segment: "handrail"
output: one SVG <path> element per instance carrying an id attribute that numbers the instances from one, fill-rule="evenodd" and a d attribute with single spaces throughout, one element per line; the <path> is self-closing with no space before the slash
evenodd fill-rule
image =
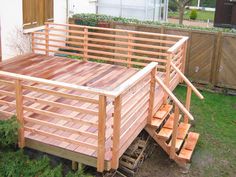
<path id="1" fill-rule="evenodd" d="M 158 83 L 164 90 L 172 99 L 175 103 L 179 107 L 181 111 L 183 111 L 184 114 L 187 115 L 190 120 L 194 120 L 194 119 L 192 115 L 183 105 L 177 98 L 163 82 L 162 80 L 157 77 L 155 77 L 155 78 Z"/>
<path id="2" fill-rule="evenodd" d="M 112 91 L 109 91 L 95 88 L 84 86 L 80 86 L 75 84 L 71 84 L 63 82 L 56 81 L 40 78 L 18 74 L 4 71 L 0 71 L 0 76 L 3 76 L 24 81 L 28 81 L 43 84 L 51 86 L 60 87 L 61 87 L 65 89 L 70 89 L 79 91 L 83 92 L 87 92 L 89 93 L 102 95 L 115 98 L 115 96 Z"/>
<path id="3" fill-rule="evenodd" d="M 185 36 L 183 37 L 170 48 L 169 47 L 168 52 L 172 53 L 176 52 L 179 48 L 181 46 L 190 38 Z"/>
<path id="4" fill-rule="evenodd" d="M 191 87 L 191 88 L 194 92 L 200 99 L 204 99 L 204 97 L 196 88 L 195 86 L 194 88 L 194 86 L 189 80 L 179 69 L 179 67 L 178 69 L 172 61 L 171 64 L 171 65 L 175 70 L 181 77 L 186 83 L 187 85 Z"/>
<path id="5" fill-rule="evenodd" d="M 113 90 L 113 93 L 115 97 L 117 97 L 124 92 L 130 88 L 134 85 L 139 81 L 143 79 L 146 76 L 156 67 L 157 67 L 158 63 L 156 62 L 152 62 L 150 63 L 145 67 L 141 70 L 135 74 L 127 80 L 124 82 L 119 86 Z"/>

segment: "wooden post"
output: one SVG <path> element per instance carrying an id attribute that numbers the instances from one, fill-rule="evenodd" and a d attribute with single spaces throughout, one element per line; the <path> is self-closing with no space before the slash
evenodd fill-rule
<path id="1" fill-rule="evenodd" d="M 46 48 L 45 53 L 47 57 L 49 54 L 49 24 L 46 24 L 45 27 L 45 50 Z"/>
<path id="2" fill-rule="evenodd" d="M 18 122 L 20 127 L 18 131 L 18 144 L 20 148 L 23 148 L 25 146 L 24 129 L 24 122 L 23 118 L 24 120 L 23 113 L 23 104 L 22 87 L 21 82 L 20 80 L 16 80 L 15 82 L 15 86 L 16 102 L 16 113 Z"/>
<path id="3" fill-rule="evenodd" d="M 173 54 L 171 53 L 170 53 L 167 58 L 166 68 L 165 77 L 165 84 L 169 89 L 170 85 L 170 80 L 171 66 L 171 62 Z M 168 95 L 169 94 L 165 93 L 164 98 L 164 104 L 167 104 Z"/>
<path id="4" fill-rule="evenodd" d="M 155 93 L 156 82 L 155 78 L 157 71 L 157 67 L 156 67 L 152 70 L 151 75 L 150 87 L 149 106 L 149 111 L 148 122 L 147 120 L 148 124 L 151 124 L 152 123 L 152 119 L 154 114 L 153 109 L 154 111 L 154 107 Z"/>
<path id="5" fill-rule="evenodd" d="M 88 28 L 86 27 L 84 27 L 84 54 L 83 58 L 84 56 L 83 60 L 86 61 L 88 60 Z"/>
<path id="6" fill-rule="evenodd" d="M 170 153 L 170 158 L 173 159 L 175 158 L 176 152 L 175 150 L 176 142 L 178 128 L 179 116 L 179 108 L 175 103 L 174 117 L 173 130 L 171 142 Z"/>
<path id="7" fill-rule="evenodd" d="M 190 86 L 187 87 L 186 102 L 186 108 L 189 112 L 190 110 L 191 100 L 192 90 Z M 184 115 L 184 123 L 188 123 L 188 116 L 186 115 Z"/>
<path id="8" fill-rule="evenodd" d="M 134 36 L 130 33 L 128 33 L 128 59 L 127 57 L 128 61 L 127 66 L 129 69 L 131 66 L 132 56 L 131 58 L 132 52 L 131 51 L 132 47 L 131 42 L 132 44 L 132 40 L 131 37 Z"/>
<path id="9" fill-rule="evenodd" d="M 184 46 L 183 53 L 183 57 L 181 63 L 182 61 L 182 65 L 181 70 L 184 75 L 185 73 L 185 67 L 186 63 L 187 49 L 188 42 L 186 40 L 185 44 L 182 45 L 184 45 L 183 48 Z M 180 79 L 181 84 L 183 81 L 183 79 Z M 181 78 L 180 75 L 179 77 Z"/>
<path id="10" fill-rule="evenodd" d="M 35 49 L 34 51 L 35 45 L 34 47 L 35 41 L 35 36 L 33 31 L 31 34 L 31 49 L 33 53 L 35 53 Z"/>
<path id="11" fill-rule="evenodd" d="M 98 143 L 97 160 L 97 171 L 99 172 L 103 172 L 104 170 L 105 152 L 105 142 L 106 122 L 106 97 L 102 95 L 100 95 L 99 98 L 99 108 L 98 125 Z"/>
<path id="12" fill-rule="evenodd" d="M 114 110 L 113 127 L 113 139 L 112 137 L 113 142 L 112 153 L 112 157 L 111 168 L 113 169 L 117 169 L 119 165 L 119 155 L 120 141 L 120 137 L 121 119 L 121 98 L 119 95 L 116 99 L 115 97 L 114 106 Z"/>

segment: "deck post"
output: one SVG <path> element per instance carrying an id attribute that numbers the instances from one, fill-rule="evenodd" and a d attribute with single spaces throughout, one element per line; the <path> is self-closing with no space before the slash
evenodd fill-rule
<path id="1" fill-rule="evenodd" d="M 15 86 L 16 102 L 16 113 L 18 122 L 20 126 L 18 132 L 18 144 L 20 148 L 23 148 L 25 146 L 24 129 L 23 107 L 23 103 L 22 88 L 21 81 L 17 79 L 15 82 Z"/>
<path id="2" fill-rule="evenodd" d="M 35 49 L 33 48 L 35 48 L 34 43 L 35 45 L 35 36 L 33 31 L 31 34 L 31 49 L 33 53 L 35 53 Z"/>
<path id="3" fill-rule="evenodd" d="M 84 27 L 84 54 L 83 58 L 84 56 L 83 60 L 86 61 L 88 60 L 88 28 L 86 27 Z"/>
<path id="4" fill-rule="evenodd" d="M 180 115 L 179 112 L 179 106 L 178 108 L 177 104 L 175 104 L 174 115 L 173 131 L 172 136 L 170 151 L 170 158 L 173 159 L 175 158 L 176 152 L 175 150 L 176 142 L 178 128 L 179 116 Z"/>
<path id="5" fill-rule="evenodd" d="M 131 39 L 133 35 L 131 34 L 133 33 L 128 33 L 128 60 L 127 67 L 130 68 L 131 66 L 132 56 L 131 58 L 132 54 L 132 50 L 131 52 L 132 48 L 132 44 L 131 46 L 132 40 L 133 39 Z"/>
<path id="6" fill-rule="evenodd" d="M 45 28 L 45 53 L 47 57 L 49 54 L 49 25 L 50 24 L 46 23 Z"/>
<path id="7" fill-rule="evenodd" d="M 100 95 L 99 98 L 99 108 L 98 125 L 98 143 L 97 160 L 97 170 L 98 172 L 102 172 L 104 171 L 105 155 L 105 142 L 106 122 L 106 103 L 106 96 Z"/>
<path id="8" fill-rule="evenodd" d="M 181 63 L 182 61 L 182 65 L 181 70 L 184 75 L 185 73 L 186 59 L 187 53 L 188 41 L 186 41 L 183 45 L 183 55 Z M 183 81 L 183 79 L 180 79 L 181 84 Z M 179 77 L 181 78 L 180 75 Z"/>
<path id="9" fill-rule="evenodd" d="M 192 90 L 190 86 L 187 86 L 186 102 L 186 106 L 185 106 L 188 111 L 190 111 L 191 100 Z M 186 115 L 184 115 L 184 123 L 188 123 L 188 116 Z"/>
<path id="10" fill-rule="evenodd" d="M 157 67 L 155 67 L 151 72 L 151 76 L 150 87 L 149 106 L 149 112 L 148 121 L 147 119 L 148 124 L 151 124 L 152 122 L 152 118 L 154 114 L 154 105 L 155 95 L 156 81 L 155 79 L 157 71 Z"/>
<path id="11" fill-rule="evenodd" d="M 165 84 L 169 89 L 170 85 L 170 80 L 171 66 L 171 62 L 173 54 L 171 53 L 170 52 L 167 58 L 166 68 L 165 77 Z M 164 95 L 164 104 L 167 104 L 168 95 L 166 92 Z"/>
<path id="12" fill-rule="evenodd" d="M 111 168 L 113 169 L 117 169 L 119 165 L 119 155 L 120 141 L 120 137 L 121 119 L 121 96 L 119 96 L 115 98 L 114 103 L 114 111 L 113 128 L 113 136 L 112 141 L 113 139 L 112 153 L 112 157 Z"/>

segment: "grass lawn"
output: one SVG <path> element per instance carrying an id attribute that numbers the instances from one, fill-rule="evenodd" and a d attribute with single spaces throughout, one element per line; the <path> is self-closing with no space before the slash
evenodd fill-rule
<path id="1" fill-rule="evenodd" d="M 198 10 L 197 13 L 197 20 L 203 21 L 207 21 L 209 19 L 210 21 L 214 21 L 214 16 L 215 12 L 207 11 L 202 11 Z M 179 13 L 178 11 L 176 12 L 170 12 L 168 13 L 168 17 L 177 18 L 179 17 Z M 185 10 L 184 19 L 188 20 L 190 19 L 189 16 L 191 12 L 191 10 Z"/>
<path id="2" fill-rule="evenodd" d="M 167 154 L 158 146 L 155 149 L 151 157 L 144 162 L 137 174 L 137 177 L 150 176 L 181 177 L 179 176 L 188 177 L 235 177 L 236 171 L 236 106 L 236 96 L 228 96 L 221 94 L 210 93 L 204 91 L 203 94 L 205 98 L 204 100 L 199 100 L 193 93 L 191 108 L 191 112 L 195 119 L 195 123 L 190 130 L 192 131 L 200 133 L 200 137 L 192 159 L 191 166 L 187 175 L 175 162 L 170 160 Z M 175 95 L 183 101 L 185 100 L 186 88 L 180 86 L 175 89 Z"/>

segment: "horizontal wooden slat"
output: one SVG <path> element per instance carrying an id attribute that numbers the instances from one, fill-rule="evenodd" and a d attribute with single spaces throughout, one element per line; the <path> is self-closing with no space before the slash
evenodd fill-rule
<path id="1" fill-rule="evenodd" d="M 4 80 L 0 80 L 0 84 L 6 85 L 9 86 L 14 86 L 14 82 Z"/>
<path id="2" fill-rule="evenodd" d="M 16 107 L 16 103 L 6 101 L 2 100 L 0 100 L 0 105 L 4 105 L 14 108 Z"/>
<path id="3" fill-rule="evenodd" d="M 8 91 L 0 90 L 0 95 L 5 96 L 15 97 L 15 93 L 10 92 Z"/>
<path id="4" fill-rule="evenodd" d="M 45 100 L 38 98 L 27 96 L 23 96 L 24 99 L 27 99 L 32 101 L 38 103 L 49 105 L 55 107 L 69 110 L 78 112 L 88 114 L 97 116 L 98 115 L 98 111 L 95 111 L 90 109 L 78 107 L 66 104 Z"/>
<path id="5" fill-rule="evenodd" d="M 79 141 L 77 140 L 71 139 L 67 137 L 65 137 L 58 135 L 47 132 L 33 128 L 25 126 L 24 129 L 24 130 L 32 133 L 36 133 L 40 135 L 47 136 L 45 137 L 50 137 L 63 141 L 77 145 L 91 149 L 95 150 L 96 152 L 97 148 L 95 145 L 84 142 Z"/>
<path id="6" fill-rule="evenodd" d="M 38 114 L 44 115 L 49 117 L 61 119 L 69 121 L 73 121 L 81 124 L 84 125 L 97 127 L 99 125 L 95 122 L 79 119 L 74 117 L 66 116 L 65 115 L 52 112 L 39 109 L 23 106 L 23 109 L 26 111 L 32 112 Z"/>
<path id="7" fill-rule="evenodd" d="M 69 127 L 65 127 L 67 126 L 60 125 L 45 121 L 36 119 L 35 118 L 27 117 L 25 115 L 24 120 L 27 122 L 29 122 L 45 126 L 53 128 L 62 130 L 64 131 L 73 133 L 78 134 L 82 136 L 86 136 L 90 138 L 97 139 L 97 134 L 92 133 L 79 130 L 80 129 L 76 129 Z"/>

